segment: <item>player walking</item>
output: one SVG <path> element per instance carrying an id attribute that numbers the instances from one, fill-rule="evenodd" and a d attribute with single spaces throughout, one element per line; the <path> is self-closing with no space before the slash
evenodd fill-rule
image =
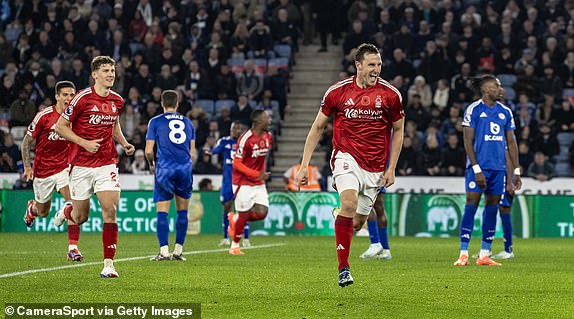
<path id="1" fill-rule="evenodd" d="M 24 166 L 24 175 L 26 180 L 33 180 L 35 200 L 29 200 L 24 218 L 26 226 L 31 227 L 36 217 L 47 217 L 50 211 L 52 196 L 55 190 L 60 193 L 66 202 L 70 202 L 68 152 L 70 143 L 55 132 L 55 124 L 75 93 L 75 85 L 69 81 L 59 81 L 55 87 L 56 104 L 38 112 L 33 121 L 29 126 L 22 142 L 22 155 Z M 71 261 L 82 261 L 83 257 L 77 246 L 80 234 L 80 226 L 70 221 L 67 228 L 68 238 L 68 251 L 67 258 Z M 36 141 L 35 156 L 32 170 L 30 164 L 30 152 L 31 144 Z"/>
<path id="2" fill-rule="evenodd" d="M 134 146 L 128 143 L 123 134 L 118 119 L 124 105 L 123 97 L 111 90 L 115 79 L 115 61 L 109 56 L 96 56 L 91 63 L 91 74 L 95 82 L 94 86 L 79 91 L 74 97 L 56 124 L 56 131 L 60 136 L 73 143 L 71 151 L 71 166 L 70 181 L 71 195 L 73 206 L 68 203 L 55 215 L 54 224 L 61 225 L 66 219 L 81 225 L 88 219 L 90 212 L 90 196 L 95 193 L 98 199 L 102 211 L 103 225 L 102 239 L 103 245 L 104 267 L 100 275 L 105 278 L 118 276 L 113 263 L 113 259 L 116 253 L 118 234 L 118 226 L 116 222 L 116 212 L 120 196 L 120 187 L 117 164 L 118 158 L 114 140 L 124 148 L 127 155 L 132 155 L 135 151 Z"/>
<path id="3" fill-rule="evenodd" d="M 154 176 L 154 200 L 157 212 L 157 233 L 160 249 L 159 254 L 151 260 L 156 261 L 170 260 L 168 243 L 169 229 L 168 215 L 171 199 L 175 196 L 177 214 L 176 231 L 176 245 L 170 259 L 186 261 L 182 255 L 182 251 L 188 227 L 188 205 L 192 192 L 193 185 L 192 168 L 192 161 L 196 158 L 195 139 L 195 130 L 191 121 L 186 117 L 177 112 L 179 97 L 177 92 L 172 90 L 162 92 L 161 101 L 164 113 L 156 116 L 149 121 L 146 142 L 145 153 L 151 172 Z M 157 143 L 157 162 L 154 153 L 154 147 Z"/>
<path id="4" fill-rule="evenodd" d="M 368 216 L 381 186 L 388 188 L 394 184 L 396 164 L 402 147 L 404 124 L 404 113 L 401 95 L 397 89 L 380 77 L 382 62 L 380 53 L 374 45 L 362 44 L 358 47 L 355 59 L 357 74 L 336 83 L 327 90 L 321 103 L 321 107 L 307 137 L 300 169 L 296 177 L 301 184 L 307 184 L 309 161 L 327 123 L 330 115 L 334 115 L 333 153 L 331 159 L 334 182 L 340 195 L 341 208 L 335 219 L 335 232 L 339 274 L 338 283 L 342 288 L 353 283 L 348 260 L 352 241 L 353 231 L 361 228 Z"/>
<path id="5" fill-rule="evenodd" d="M 269 203 L 265 182 L 269 177 L 271 173 L 265 171 L 266 165 L 266 158 L 272 146 L 272 136 L 268 131 L 272 120 L 264 110 L 253 110 L 251 115 L 252 127 L 241 136 L 238 141 L 237 148 L 233 162 L 233 189 L 235 196 L 235 207 L 238 214 L 228 213 L 229 223 L 229 235 L 233 240 L 228 254 L 237 255 L 245 254 L 240 249 L 239 244 L 246 222 L 261 220 L 267 216 Z"/>

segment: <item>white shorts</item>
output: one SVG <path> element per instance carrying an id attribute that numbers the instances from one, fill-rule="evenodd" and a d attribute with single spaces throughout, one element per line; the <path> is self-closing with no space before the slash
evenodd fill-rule
<path id="1" fill-rule="evenodd" d="M 349 153 L 337 152 L 334 159 L 332 168 L 333 174 L 333 180 L 339 195 L 346 190 L 352 189 L 358 191 L 357 213 L 368 216 L 372 208 L 380 187 L 378 183 L 383 172 L 369 172 L 360 167 L 355 160 Z"/>
<path id="2" fill-rule="evenodd" d="M 256 185 L 252 186 L 248 185 L 233 185 L 233 191 L 235 195 L 235 209 L 239 212 L 245 212 L 251 209 L 255 204 L 259 204 L 264 206 L 269 207 L 268 194 L 266 188 L 264 184 L 260 185 Z"/>
<path id="3" fill-rule="evenodd" d="M 92 194 L 102 191 L 121 191 L 117 167 L 115 164 L 111 164 L 100 167 L 87 167 L 73 166 L 70 176 L 70 187 L 72 200 L 82 200 L 89 199 Z"/>
<path id="4" fill-rule="evenodd" d="M 45 203 L 50 202 L 54 191 L 58 191 L 65 187 L 69 186 L 69 169 L 67 168 L 60 172 L 45 178 L 34 178 L 33 182 L 33 186 L 35 197 L 35 201 L 38 203 Z"/>

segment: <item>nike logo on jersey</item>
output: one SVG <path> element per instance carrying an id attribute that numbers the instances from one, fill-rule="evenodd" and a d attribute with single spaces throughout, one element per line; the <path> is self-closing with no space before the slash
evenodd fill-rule
<path id="1" fill-rule="evenodd" d="M 480 118 L 487 117 L 487 114 L 484 112 L 483 111 L 480 115 Z"/>
<path id="2" fill-rule="evenodd" d="M 352 98 L 349 98 L 344 104 L 344 106 L 351 106 L 355 105 L 354 100 L 353 102 Z"/>
<path id="3" fill-rule="evenodd" d="M 99 108 L 95 105 L 94 105 L 91 110 L 91 111 L 95 112 L 99 112 Z"/>

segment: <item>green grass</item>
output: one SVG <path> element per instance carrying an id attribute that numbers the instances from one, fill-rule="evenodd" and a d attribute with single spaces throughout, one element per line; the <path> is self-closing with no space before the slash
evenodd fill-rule
<path id="1" fill-rule="evenodd" d="M 129 302 L 201 302 L 203 318 L 474 318 L 478 317 L 567 318 L 574 318 L 574 241 L 567 239 L 535 239 L 514 241 L 516 259 L 504 262 L 503 267 L 480 267 L 473 264 L 458 268 L 451 266 L 458 254 L 457 239 L 391 238 L 393 257 L 391 261 L 374 260 L 364 261 L 357 257 L 368 246 L 368 238 L 354 238 L 350 261 L 355 284 L 343 289 L 337 286 L 336 255 L 333 237 L 252 237 L 254 245 L 282 243 L 286 246 L 247 250 L 245 256 L 230 256 L 223 252 L 188 255 L 188 262 L 152 262 L 145 260 L 118 262 L 115 266 L 121 276 L 116 279 L 99 279 L 101 265 L 97 265 L 39 273 L 0 279 L 0 304 L 8 302 Z M 30 234 L 0 233 L 0 274 L 69 264 L 65 259 L 66 239 L 64 234 Z M 154 235 L 121 234 L 116 259 L 157 254 L 157 243 Z M 80 247 L 86 257 L 85 262 L 99 261 L 102 255 L 100 234 L 81 234 Z M 218 236 L 189 236 L 186 243 L 186 251 L 217 249 Z M 477 250 L 479 241 L 473 240 L 471 247 Z M 499 240 L 493 249 L 497 252 L 501 248 Z"/>

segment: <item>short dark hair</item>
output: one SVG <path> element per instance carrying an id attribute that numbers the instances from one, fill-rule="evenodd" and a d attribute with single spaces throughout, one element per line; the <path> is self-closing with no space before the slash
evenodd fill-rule
<path id="1" fill-rule="evenodd" d="M 115 66 L 115 62 L 116 63 L 114 59 L 108 56 L 98 56 L 94 58 L 93 59 L 91 63 L 91 71 L 93 72 L 99 70 L 102 65 L 110 64 Z"/>
<path id="2" fill-rule="evenodd" d="M 482 88 L 484 84 L 491 81 L 495 81 L 497 79 L 495 75 L 489 74 L 488 74 L 476 77 L 472 80 L 472 85 L 474 90 L 477 95 L 482 95 Z"/>
<path id="3" fill-rule="evenodd" d="M 253 111 L 252 112 L 250 117 L 251 121 L 255 121 L 261 114 L 265 112 L 265 111 L 261 109 L 257 109 Z"/>
<path id="4" fill-rule="evenodd" d="M 60 91 L 65 88 L 71 88 L 75 90 L 76 90 L 76 88 L 73 82 L 69 81 L 58 81 L 55 86 L 55 90 L 56 94 L 60 94 Z"/>
<path id="5" fill-rule="evenodd" d="M 368 43 L 362 43 L 362 44 L 358 46 L 355 56 L 355 61 L 359 63 L 363 61 L 365 54 L 380 54 L 379 50 L 378 49 L 375 45 Z"/>
<path id="6" fill-rule="evenodd" d="M 161 99 L 162 106 L 166 108 L 175 108 L 177 105 L 179 99 L 179 95 L 177 91 L 173 90 L 166 90 L 162 92 Z"/>
<path id="7" fill-rule="evenodd" d="M 232 122 L 232 125 L 243 125 L 243 121 L 242 123 L 240 120 L 236 120 Z"/>

